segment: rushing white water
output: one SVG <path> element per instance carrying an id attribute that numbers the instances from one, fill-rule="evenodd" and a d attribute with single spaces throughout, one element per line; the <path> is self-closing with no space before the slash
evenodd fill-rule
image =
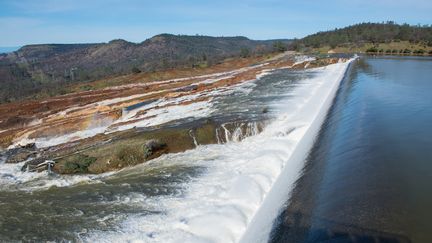
<path id="1" fill-rule="evenodd" d="M 21 169 L 25 162 L 17 164 L 8 164 L 3 162 L 5 161 L 0 161 L 0 191 L 6 191 L 21 190 L 25 191 L 44 190 L 53 186 L 58 187 L 65 187 L 75 185 L 81 183 L 99 183 L 101 178 L 106 177 L 114 173 L 107 173 L 100 175 L 84 175 L 62 176 L 51 174 L 46 171 L 39 173 L 22 172 Z"/>
<path id="2" fill-rule="evenodd" d="M 0 191 L 26 190 L 44 200 L 45 191 L 52 187 L 58 187 L 69 199 L 56 198 L 57 202 L 66 206 L 82 198 L 72 192 L 86 192 L 98 199 L 90 202 L 94 208 L 102 208 L 114 204 L 123 207 L 138 207 L 134 213 L 108 209 L 97 218 L 98 223 L 116 217 L 116 229 L 91 227 L 81 232 L 74 232 L 77 238 L 88 242 L 265 242 L 268 237 L 272 223 L 282 203 L 286 201 L 289 192 L 303 165 L 304 158 L 312 143 L 346 69 L 349 63 L 338 63 L 327 67 L 303 71 L 275 71 L 267 72 L 270 76 L 240 85 L 234 89 L 210 91 L 225 95 L 215 96 L 210 107 L 212 116 L 225 118 L 234 112 L 236 119 L 246 114 L 244 122 L 265 110 L 271 120 L 264 125 L 260 122 L 230 123 L 224 124 L 231 129 L 220 128 L 215 131 L 220 139 L 220 144 L 203 146 L 196 143 L 197 148 L 183 153 L 165 155 L 147 163 L 115 172 L 98 175 L 61 176 L 45 173 L 25 173 L 20 171 L 22 164 L 5 164 L 0 160 Z M 202 109 L 208 105 L 204 102 L 194 107 L 185 106 L 185 110 L 172 110 L 159 114 L 168 119 L 179 119 L 176 113 L 182 113 L 186 116 L 202 116 L 191 111 L 203 111 L 202 117 L 210 110 Z M 161 174 L 173 180 L 167 184 L 151 174 L 157 175 L 161 170 L 168 171 Z M 192 169 L 183 177 L 174 174 L 176 170 L 187 167 Z M 117 198 L 113 201 L 103 196 L 111 193 Z M 93 220 L 91 215 L 82 215 L 87 220 Z M 130 184 L 135 185 L 132 189 L 122 188 Z M 145 190 L 151 190 L 157 193 L 146 194 Z M 196 134 L 191 130 L 190 136 L 194 138 Z M 35 200 L 31 196 L 27 200 Z"/>
<path id="3" fill-rule="evenodd" d="M 93 230 L 83 241 L 92 241 L 108 242 L 239 242 L 265 242 L 270 232 L 271 223 L 288 194 L 302 167 L 306 155 L 319 129 L 347 67 L 349 62 L 335 64 L 314 70 L 318 73 L 314 78 L 305 81 L 295 89 L 294 96 L 277 102 L 272 108 L 278 115 L 276 120 L 270 124 L 258 135 L 244 139 L 240 142 L 202 146 L 190 151 L 160 157 L 150 163 L 187 164 L 191 166 L 206 167 L 206 173 L 189 181 L 185 186 L 186 190 L 185 194 L 154 197 L 147 197 L 132 193 L 127 201 L 133 200 L 141 202 L 153 210 L 161 213 L 146 215 L 131 215 L 120 225 L 121 230 L 109 232 Z"/>
<path id="4" fill-rule="evenodd" d="M 47 147 L 91 137 L 99 134 L 125 130 L 137 127 L 150 127 L 185 118 L 200 118 L 210 116 L 213 111 L 212 106 L 213 97 L 228 95 L 238 91 L 246 92 L 250 92 L 254 86 L 253 82 L 269 74 L 271 72 L 263 72 L 257 75 L 256 79 L 246 81 L 236 85 L 228 86 L 224 86 L 208 91 L 199 92 L 195 94 L 182 96 L 174 98 L 163 98 L 128 111 L 124 111 L 121 119 L 115 120 L 104 118 L 100 120 L 94 119 L 87 128 L 82 130 L 57 136 L 30 138 L 25 136 L 16 140 L 9 148 L 13 148 L 34 142 L 38 148 L 42 148 Z M 68 113 L 74 111 L 84 108 L 109 105 L 121 102 L 126 101 L 156 93 L 163 92 L 163 90 L 144 94 L 140 94 L 106 100 L 87 105 L 83 107 L 73 107 L 50 116 L 64 116 Z M 211 83 L 233 76 L 222 76 L 232 72 L 220 73 L 221 77 L 205 80 L 195 84 L 204 83 Z M 266 64 L 262 64 L 233 71 L 233 73 L 237 73 L 265 65 Z M 208 98 L 207 101 L 195 102 L 199 98 Z M 190 104 L 184 105 L 183 102 L 194 102 Z M 173 91 L 178 88 L 168 89 Z M 144 111 L 144 114 L 138 114 Z M 163 81 L 169 83 L 170 81 Z"/>

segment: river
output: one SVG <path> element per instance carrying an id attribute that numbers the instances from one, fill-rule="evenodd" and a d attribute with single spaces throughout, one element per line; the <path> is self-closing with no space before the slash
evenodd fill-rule
<path id="1" fill-rule="evenodd" d="M 181 153 L 164 155 L 147 163 L 114 172 L 97 175 L 58 175 L 46 172 L 38 173 L 20 172 L 21 164 L 6 164 L 0 161 L 0 241 L 64 241 L 109 242 L 141 241 L 148 242 L 236 242 L 243 238 L 250 227 L 259 227 L 262 239 L 267 238 L 271 229 L 271 223 L 281 205 L 287 198 L 290 187 L 298 176 L 303 165 L 305 155 L 310 147 L 349 64 L 345 62 L 308 70 L 296 70 L 286 69 L 270 71 L 263 76 L 214 97 L 208 118 L 225 121 L 244 121 L 254 132 L 254 122 L 264 122 L 264 130 L 240 141 L 226 131 L 227 143 L 202 146 L 198 144 L 197 148 Z M 282 183 L 288 189 L 279 196 L 273 185 Z M 268 214 L 262 216 L 262 205 L 271 206 Z M 193 116 L 176 123 L 195 122 Z"/>

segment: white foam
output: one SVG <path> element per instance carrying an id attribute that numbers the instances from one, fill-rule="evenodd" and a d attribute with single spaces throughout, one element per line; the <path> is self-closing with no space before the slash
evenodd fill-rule
<path id="1" fill-rule="evenodd" d="M 0 162 L 0 184 L 1 188 L 0 191 L 16 190 L 29 191 L 40 190 L 44 190 L 54 186 L 59 187 L 66 187 L 82 183 L 99 183 L 101 178 L 103 178 L 113 174 L 112 172 L 98 175 L 71 175 L 69 176 L 65 175 L 61 176 L 53 174 L 49 174 L 49 172 L 45 171 L 40 173 L 36 172 L 22 172 L 21 169 L 25 162 L 23 162 L 16 164 L 9 164 Z"/>
<path id="2" fill-rule="evenodd" d="M 205 117 L 211 114 L 211 104 L 208 102 L 196 102 L 186 105 L 181 105 L 169 106 L 164 108 L 154 109 L 150 110 L 142 116 L 141 116 L 136 119 L 145 119 L 134 122 L 134 119 L 126 119 L 132 123 L 125 125 L 118 126 L 116 130 L 124 130 L 129 129 L 135 127 L 149 127 L 166 123 L 172 121 L 184 118 L 192 117 L 196 118 Z"/>
<path id="3" fill-rule="evenodd" d="M 129 84 L 112 87 L 105 88 L 104 90 L 114 90 L 127 88 L 140 87 L 157 84 L 157 85 L 164 84 L 169 84 L 184 81 L 198 79 L 209 78 L 206 80 L 201 82 L 205 83 L 208 82 L 213 82 L 210 80 L 218 79 L 220 80 L 219 76 L 220 77 L 233 75 L 239 73 L 256 68 L 257 68 L 268 65 L 270 63 L 262 63 L 264 64 L 259 64 L 248 67 L 241 68 L 229 71 L 224 72 L 220 72 L 208 74 L 189 77 L 172 79 L 167 80 L 151 81 L 152 82 L 139 83 Z"/>
<path id="4" fill-rule="evenodd" d="M 297 55 L 299 56 L 295 56 L 295 63 L 291 66 L 295 66 L 303 63 L 312 61 L 316 60 L 316 58 L 308 56 L 302 55 Z"/>
<path id="5" fill-rule="evenodd" d="M 121 231 L 111 232 L 93 231 L 85 241 L 112 242 L 243 242 L 266 242 L 274 219 L 280 206 L 286 199 L 303 165 L 303 161 L 318 131 L 347 67 L 349 63 L 338 63 L 323 68 L 315 69 L 320 75 L 301 84 L 294 92 L 295 96 L 279 102 L 275 108 L 278 112 L 278 118 L 259 135 L 247 138 L 241 142 L 216 145 L 199 146 L 195 149 L 182 153 L 162 156 L 151 163 L 185 164 L 207 168 L 206 173 L 187 184 L 186 194 L 177 196 L 147 198 L 145 202 L 163 213 L 144 216 L 131 216 L 121 224 Z"/>

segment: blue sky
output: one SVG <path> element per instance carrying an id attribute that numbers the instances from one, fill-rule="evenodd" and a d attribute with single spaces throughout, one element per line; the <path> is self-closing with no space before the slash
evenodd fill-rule
<path id="1" fill-rule="evenodd" d="M 106 42 L 112 39 L 120 38 L 135 42 L 140 42 L 154 35 L 161 33 L 186 34 L 197 34 L 217 36 L 233 36 L 242 35 L 254 39 L 288 38 L 301 37 L 322 30 L 326 30 L 366 21 L 377 22 L 393 20 L 399 23 L 419 24 L 432 24 L 432 0 L 412 0 L 408 1 L 390 0 L 328 0 L 324 1 L 302 0 L 293 1 L 289 0 L 215 0 L 211 1 L 197 0 L 182 1 L 174 0 L 122 0 L 0 0 L 0 46 L 19 46 L 27 44 L 50 43 L 75 43 Z"/>

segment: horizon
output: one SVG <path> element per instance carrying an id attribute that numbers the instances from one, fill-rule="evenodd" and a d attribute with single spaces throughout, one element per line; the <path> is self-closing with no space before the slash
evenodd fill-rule
<path id="1" fill-rule="evenodd" d="M 28 0 L 18 1 L 5 0 L 0 3 L 0 32 L 3 37 L 0 41 L 0 47 L 20 47 L 25 45 L 55 43 L 63 44 L 80 43 L 105 43 L 115 39 L 123 39 L 129 42 L 138 43 L 161 33 L 168 33 L 176 35 L 237 36 L 244 36 L 252 40 L 286 39 L 300 38 L 317 32 L 330 30 L 364 22 L 374 22 L 379 23 L 391 20 L 399 24 L 407 23 L 411 25 L 432 23 L 432 18 L 429 14 L 432 10 L 432 3 L 425 0 L 406 1 L 394 3 L 388 0 L 374 1 L 370 0 L 364 1 L 357 0 L 348 2 L 340 0 L 332 0 L 325 3 L 309 1 L 300 2 L 275 0 L 269 1 L 258 0 L 230 2 L 225 0 L 217 2 L 202 2 L 195 0 L 184 3 L 171 0 L 164 3 L 132 0 L 126 1 L 94 1 L 90 2 L 66 0 L 61 1 L 43 0 L 36 2 Z"/>
<path id="2" fill-rule="evenodd" d="M 81 42 L 59 43 L 52 42 L 42 43 L 33 43 L 17 46 L 0 46 L 0 53 L 9 53 L 18 50 L 22 47 L 32 45 L 56 45 L 79 44 L 102 44 L 117 40 L 122 40 L 131 43 L 135 44 L 139 44 L 143 42 L 156 36 L 163 35 L 168 34 L 166 35 L 187 36 L 191 36 L 220 37 L 224 38 L 224 37 L 228 38 L 235 37 L 245 37 L 249 39 L 258 41 L 279 40 L 293 40 L 298 38 L 285 38 L 263 39 L 253 39 L 246 36 L 214 36 L 198 34 L 193 35 L 187 34 L 178 34 L 164 33 L 160 33 L 142 40 L 137 42 L 135 42 L 120 38 L 116 38 L 109 40 L 105 42 Z M 393 24 L 400 25 L 407 24 L 409 23 L 399 23 L 389 20 L 388 21 L 376 22 L 364 22 L 356 23 L 342 27 L 340 28 L 344 28 L 365 23 L 369 23 L 382 24 L 392 22 Z M 308 34 L 307 36 L 317 33 L 321 32 L 332 31 L 339 28 L 332 28 L 334 29 L 323 30 Z M 419 23 L 416 25 L 409 24 L 410 26 L 426 26 Z"/>

